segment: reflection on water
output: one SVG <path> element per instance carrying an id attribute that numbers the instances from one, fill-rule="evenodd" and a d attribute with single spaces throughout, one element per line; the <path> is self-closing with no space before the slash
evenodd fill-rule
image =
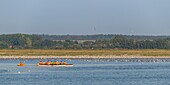
<path id="1" fill-rule="evenodd" d="M 70 60 L 66 59 L 57 59 L 59 61 L 66 61 L 69 63 L 71 63 L 75 65 L 72 67 L 37 67 L 36 65 L 40 60 L 36 59 L 38 60 L 0 60 L 0 85 L 7 85 L 11 84 L 18 85 L 45 85 L 43 84 L 50 85 L 57 85 L 55 84 L 64 85 L 116 85 L 165 85 L 170 84 L 169 79 L 170 81 L 170 65 L 169 61 L 170 59 L 74 59 Z M 27 65 L 26 67 L 18 67 L 17 65 L 20 61 L 24 61 Z M 42 61 L 47 61 L 48 59 L 44 60 Z M 51 61 L 56 60 L 56 59 L 51 59 L 53 60 Z"/>

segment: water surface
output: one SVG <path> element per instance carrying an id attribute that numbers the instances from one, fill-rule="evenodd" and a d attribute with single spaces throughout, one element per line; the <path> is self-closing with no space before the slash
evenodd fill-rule
<path id="1" fill-rule="evenodd" d="M 66 60 L 69 63 L 71 63 L 75 65 L 72 67 L 38 67 L 35 65 L 39 62 L 38 58 L 37 60 L 0 60 L 0 85 L 7 85 L 11 84 L 16 85 L 56 85 L 56 84 L 61 85 L 169 85 L 170 83 L 170 63 L 168 62 L 133 62 L 137 60 L 135 60 L 121 59 L 117 60 L 113 59 L 114 60 L 99 59 L 101 60 L 95 59 L 89 60 L 85 59 L 79 60 L 76 59 L 72 60 Z M 20 61 L 24 61 L 27 65 L 26 67 L 18 67 L 17 65 Z M 138 60 L 136 61 L 140 61 L 142 60 Z"/>

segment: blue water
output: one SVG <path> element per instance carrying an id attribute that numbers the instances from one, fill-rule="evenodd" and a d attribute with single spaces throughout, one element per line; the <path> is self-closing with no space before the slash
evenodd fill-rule
<path id="1" fill-rule="evenodd" d="M 168 62 L 130 62 L 126 60 L 125 61 L 127 62 L 123 62 L 123 58 L 121 62 L 116 60 L 94 60 L 96 59 L 90 60 L 85 60 L 87 59 L 79 60 L 75 60 L 77 59 L 73 60 L 65 60 L 69 63 L 71 63 L 75 65 L 72 67 L 37 67 L 36 65 L 39 60 L 0 60 L 0 85 L 52 85 L 170 85 L 170 63 Z M 18 67 L 17 65 L 20 61 L 24 61 L 27 65 L 26 67 Z"/>

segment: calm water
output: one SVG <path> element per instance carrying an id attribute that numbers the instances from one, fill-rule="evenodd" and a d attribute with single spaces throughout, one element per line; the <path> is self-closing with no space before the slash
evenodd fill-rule
<path id="1" fill-rule="evenodd" d="M 75 65 L 72 67 L 39 67 L 35 66 L 36 64 L 39 60 L 25 60 L 23 61 L 29 66 L 23 67 L 17 67 L 17 65 L 20 61 L 24 60 L 0 60 L 0 85 L 12 85 L 10 84 L 17 85 L 170 85 L 170 63 L 168 62 L 148 62 L 149 60 L 146 62 L 131 62 L 137 60 L 129 60 L 125 59 L 115 60 L 89 60 L 83 59 L 85 60 L 65 60 L 69 63 L 73 63 Z"/>

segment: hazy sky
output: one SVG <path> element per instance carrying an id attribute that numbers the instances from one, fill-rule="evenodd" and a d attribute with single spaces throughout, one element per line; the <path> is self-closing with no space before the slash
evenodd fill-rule
<path id="1" fill-rule="evenodd" d="M 74 35 L 83 34 L 116 34 L 151 35 L 170 35 L 170 0 L 0 0 L 0 34 L 17 33 L 41 34 L 54 34 L 58 35 L 67 34 L 76 34 Z"/>

